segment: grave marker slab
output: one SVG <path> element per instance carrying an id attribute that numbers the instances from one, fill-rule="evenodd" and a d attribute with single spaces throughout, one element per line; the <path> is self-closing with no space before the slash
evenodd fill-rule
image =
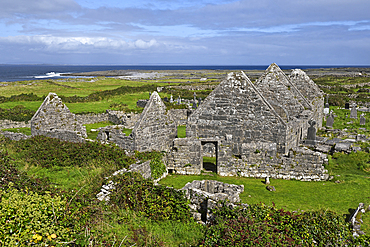
<path id="1" fill-rule="evenodd" d="M 360 117 L 360 125 L 365 125 L 366 124 L 366 120 L 363 112 Z"/>
<path id="2" fill-rule="evenodd" d="M 333 126 L 334 121 L 334 117 L 332 113 L 328 116 L 326 123 L 326 127 L 328 127 L 332 128 Z"/>
<path id="3" fill-rule="evenodd" d="M 357 119 L 357 109 L 355 104 L 354 104 L 351 109 L 350 118 Z"/>

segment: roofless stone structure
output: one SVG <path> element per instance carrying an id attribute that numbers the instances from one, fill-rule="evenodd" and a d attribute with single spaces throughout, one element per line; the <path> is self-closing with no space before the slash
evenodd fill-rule
<path id="1" fill-rule="evenodd" d="M 302 85 L 311 83 L 302 70 L 293 74 L 301 81 L 293 81 L 275 64 L 271 64 L 265 72 L 255 83 L 251 82 L 244 72 L 230 74 L 204 101 L 189 118 L 186 130 L 187 138 L 175 139 L 173 151 L 169 155 L 168 167 L 172 172 L 185 174 L 198 173 L 204 168 L 202 153 L 203 146 L 210 143 L 215 145 L 216 165 L 213 169 L 220 175 L 236 175 L 256 177 L 268 177 L 303 180 L 318 180 L 327 179 L 328 175 L 323 166 L 323 157 L 309 150 L 299 148 L 299 144 L 307 136 L 308 121 L 312 118 L 319 119 L 320 115 L 315 115 L 319 108 L 318 104 L 312 104 L 316 97 L 320 100 L 321 94 L 311 97 L 316 88 L 312 85 L 303 94 L 299 89 Z"/>
<path id="2" fill-rule="evenodd" d="M 75 142 L 84 142 L 87 136 L 86 132 L 86 128 L 78 121 L 75 114 L 71 113 L 69 109 L 55 93 L 49 93 L 31 120 L 31 131 L 32 135 L 44 135 L 49 137 L 56 138 L 63 140 Z"/>
<path id="3" fill-rule="evenodd" d="M 140 118 L 135 125 L 132 132 L 129 136 L 125 136 L 119 128 L 108 127 L 99 133 L 98 139 L 113 142 L 125 149 L 143 151 L 150 151 L 154 150 L 161 151 L 166 151 L 171 148 L 173 140 L 177 135 L 177 127 L 175 121 L 173 121 L 167 113 L 166 107 L 157 92 L 153 92 L 140 117 Z"/>

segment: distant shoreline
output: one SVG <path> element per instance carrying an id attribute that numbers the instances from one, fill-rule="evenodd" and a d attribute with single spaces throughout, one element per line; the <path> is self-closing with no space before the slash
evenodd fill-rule
<path id="1" fill-rule="evenodd" d="M 230 71 L 238 71 L 243 70 L 248 76 L 255 77 L 261 75 L 268 66 L 243 66 L 239 65 L 231 66 L 166 66 L 159 65 L 155 66 L 81 66 L 73 65 L 74 66 L 63 65 L 0 65 L 0 82 L 22 81 L 52 79 L 61 79 L 71 77 L 95 77 L 99 76 L 114 77 L 139 77 L 136 75 L 146 75 L 142 78 L 148 77 L 150 73 L 167 73 L 171 75 L 175 73 L 182 74 L 214 73 L 227 73 Z M 345 66 L 285 66 L 279 67 L 288 74 L 293 68 L 302 68 L 308 75 L 313 77 L 326 75 L 341 76 L 356 76 L 360 73 L 370 74 L 370 66 Z"/>
<path id="2" fill-rule="evenodd" d="M 163 69 L 155 70 L 134 70 L 130 69 L 128 70 L 115 70 L 95 71 L 75 73 L 62 73 L 63 76 L 91 76 L 95 77 L 99 76 L 114 77 L 137 77 L 137 75 L 143 75 L 152 73 L 165 74 L 184 73 L 205 71 L 216 71 L 211 69 L 206 69 L 172 70 L 161 70 Z M 365 76 L 370 77 L 370 67 L 340 67 L 338 68 L 314 68 L 302 69 L 310 76 Z M 260 75 L 266 70 L 258 70 L 254 69 L 252 70 L 245 70 L 247 75 L 256 76 Z M 217 69 L 217 71 L 235 71 L 239 69 Z M 283 69 L 286 73 L 290 73 L 291 69 Z"/>

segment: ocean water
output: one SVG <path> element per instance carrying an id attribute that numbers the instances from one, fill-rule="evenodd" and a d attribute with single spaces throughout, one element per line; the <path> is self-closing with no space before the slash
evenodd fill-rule
<path id="1" fill-rule="evenodd" d="M 264 70 L 269 66 L 258 65 L 254 66 L 230 65 L 225 66 L 219 65 L 210 66 L 172 65 L 137 65 L 139 66 L 132 65 L 128 66 L 122 65 L 91 65 L 89 66 L 79 65 L 11 65 L 0 65 L 0 82 L 33 80 L 52 79 L 65 78 L 62 73 L 67 73 L 90 72 L 95 71 L 118 70 L 200 70 L 204 69 L 219 70 Z M 291 69 L 298 68 L 302 69 L 317 68 L 328 68 L 339 67 L 337 66 L 279 66 L 283 69 Z M 349 66 L 339 66 L 342 67 L 351 67 Z"/>

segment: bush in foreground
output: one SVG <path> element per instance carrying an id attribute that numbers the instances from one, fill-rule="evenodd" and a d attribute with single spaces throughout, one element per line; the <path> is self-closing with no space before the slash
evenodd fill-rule
<path id="1" fill-rule="evenodd" d="M 216 221 L 206 231 L 205 238 L 201 241 L 200 246 L 356 246 L 355 241 L 366 241 L 366 238 L 354 240 L 349 225 L 345 222 L 343 218 L 330 211 L 313 211 L 301 213 L 294 213 L 263 204 L 261 205 L 252 205 L 245 209 L 230 209 L 226 207 L 219 209 L 216 213 Z"/>

